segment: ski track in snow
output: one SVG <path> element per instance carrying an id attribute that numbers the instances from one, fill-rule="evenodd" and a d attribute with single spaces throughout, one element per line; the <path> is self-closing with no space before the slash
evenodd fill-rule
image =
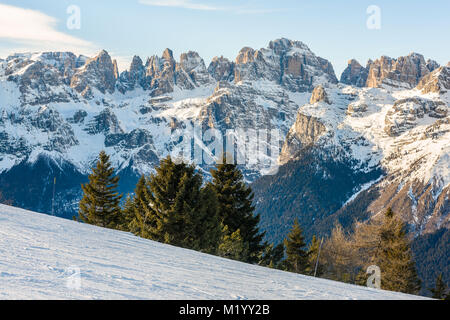
<path id="1" fill-rule="evenodd" d="M 2 205 L 0 205 L 0 299 L 185 299 L 189 300 L 202 299 L 287 299 L 291 300 L 304 299 L 421 299 L 421 297 L 379 290 L 285 272 L 242 263 L 167 245 L 140 238 L 128 233 L 100 228 L 59 218 Z M 70 268 L 80 268 L 81 287 L 77 289 L 72 286 Z"/>

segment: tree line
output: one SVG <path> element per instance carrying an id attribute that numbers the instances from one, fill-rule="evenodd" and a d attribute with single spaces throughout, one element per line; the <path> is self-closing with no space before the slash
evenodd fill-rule
<path id="1" fill-rule="evenodd" d="M 211 181 L 205 183 L 201 174 L 196 171 L 195 166 L 173 160 L 170 156 L 161 160 L 154 173 L 140 178 L 133 193 L 125 197 L 117 191 L 119 180 L 107 154 L 102 150 L 96 165 L 89 176 L 89 182 L 82 186 L 83 196 L 79 204 L 79 220 L 86 223 L 133 233 L 139 237 L 240 261 L 302 274 L 321 277 L 356 284 L 365 285 L 368 276 L 365 272 L 367 266 L 375 264 L 380 267 L 382 274 L 382 289 L 418 294 L 420 286 L 406 233 L 406 225 L 389 209 L 384 216 L 365 222 L 356 222 L 352 234 L 344 233 L 343 228 L 337 225 L 330 236 L 323 243 L 314 235 L 308 245 L 303 235 L 303 231 L 297 219 L 286 239 L 276 246 L 263 241 L 265 234 L 259 230 L 260 215 L 255 213 L 252 189 L 245 184 L 242 174 L 235 163 L 227 163 L 226 158 L 211 171 Z M 445 298 L 447 289 L 442 283 L 442 277 L 432 292 L 434 297 Z"/>
<path id="2" fill-rule="evenodd" d="M 204 183 L 202 175 L 196 171 L 194 166 L 183 162 L 173 161 L 170 156 L 161 160 L 154 174 L 140 177 L 133 194 L 128 194 L 124 200 L 123 195 L 118 193 L 119 177 L 112 166 L 108 155 L 102 150 L 97 163 L 89 177 L 89 182 L 82 186 L 83 196 L 79 204 L 79 220 L 94 225 L 130 232 L 138 236 L 156 241 L 250 263 L 259 263 L 269 260 L 267 254 L 272 254 L 271 246 L 263 242 L 264 234 L 258 228 L 260 217 L 254 213 L 252 189 L 244 183 L 242 174 L 235 164 L 228 164 L 225 160 L 211 171 L 212 181 Z"/>

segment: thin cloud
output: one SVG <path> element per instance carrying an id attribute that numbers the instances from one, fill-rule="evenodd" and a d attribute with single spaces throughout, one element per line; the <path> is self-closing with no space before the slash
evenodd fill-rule
<path id="1" fill-rule="evenodd" d="M 87 54 L 91 54 L 99 49 L 93 43 L 67 34 L 56 30 L 58 20 L 41 12 L 8 5 L 0 4 L 0 38 L 14 44 L 14 49 L 18 51 L 42 51 L 46 50 L 53 51 L 57 50 L 72 51 Z"/>
<path id="2" fill-rule="evenodd" d="M 205 4 L 192 2 L 188 0 L 168 0 L 164 1 L 156 0 L 139 0 L 139 3 L 146 5 L 152 6 L 167 7 L 172 7 L 188 9 L 196 10 L 209 11 L 222 11 L 227 9 L 224 7 L 219 7 L 207 5 Z"/>
<path id="3" fill-rule="evenodd" d="M 274 9 L 254 8 L 247 6 L 213 6 L 198 2 L 194 2 L 190 0 L 168 0 L 164 1 L 160 0 L 139 0 L 139 3 L 144 5 L 162 7 L 168 7 L 188 9 L 192 10 L 209 11 L 226 11 L 231 12 L 237 14 L 263 14 L 279 12 L 284 11 L 284 9 Z"/>

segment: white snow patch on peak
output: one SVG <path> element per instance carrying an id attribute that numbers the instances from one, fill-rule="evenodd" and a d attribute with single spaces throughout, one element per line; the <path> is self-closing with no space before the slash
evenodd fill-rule
<path id="1" fill-rule="evenodd" d="M 384 88 L 357 88 L 349 86 L 338 85 L 326 87 L 326 92 L 332 105 L 322 102 L 311 104 L 305 104 L 299 108 L 299 113 L 317 118 L 328 129 L 328 134 L 323 135 L 319 142 L 323 147 L 332 146 L 342 148 L 350 157 L 362 163 L 367 163 L 371 166 L 381 166 L 389 173 L 403 173 L 402 183 L 419 181 L 425 184 L 432 183 L 438 195 L 450 182 L 450 127 L 449 118 L 450 114 L 449 101 L 447 95 L 429 94 L 424 95 L 416 89 L 411 90 Z M 393 126 L 393 133 L 389 133 L 389 126 Z M 395 104 L 400 99 L 407 99 L 403 102 Z M 434 112 L 429 105 L 437 106 Z"/>

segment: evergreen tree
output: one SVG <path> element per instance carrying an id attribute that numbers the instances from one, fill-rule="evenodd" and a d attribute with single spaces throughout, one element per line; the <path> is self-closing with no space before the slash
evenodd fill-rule
<path id="1" fill-rule="evenodd" d="M 89 177 L 89 182 L 82 186 L 83 196 L 79 204 L 79 217 L 83 222 L 103 227 L 112 228 L 116 228 L 121 222 L 121 214 L 120 203 L 122 196 L 117 192 L 119 177 L 114 175 L 115 170 L 111 165 L 108 155 L 103 151 L 99 155 L 99 160 L 95 168 L 92 168 L 92 173 Z"/>
<path id="2" fill-rule="evenodd" d="M 429 289 L 432 294 L 432 298 L 436 299 L 440 299 L 442 300 L 448 298 L 449 294 L 447 292 L 448 288 L 444 281 L 443 280 L 443 275 L 444 274 L 440 273 L 436 280 L 435 287 L 430 289 Z"/>
<path id="3" fill-rule="evenodd" d="M 215 254 L 221 235 L 220 223 L 218 217 L 218 207 L 216 195 L 210 187 L 202 188 L 202 176 L 195 172 L 194 166 L 183 163 L 174 163 L 169 157 L 160 161 L 160 166 L 156 168 L 156 174 L 152 174 L 148 181 L 142 197 L 146 201 L 140 201 L 143 212 L 145 233 L 148 238 L 165 243 Z"/>
<path id="4" fill-rule="evenodd" d="M 394 215 L 390 207 L 385 214 L 383 222 L 380 229 L 380 242 L 376 250 L 374 257 L 375 264 L 381 269 L 381 285 L 382 289 L 393 291 L 397 291 L 412 294 L 418 294 L 420 290 L 420 282 L 415 267 L 415 263 L 413 259 L 410 247 L 410 243 L 406 233 L 406 224 Z"/>
<path id="5" fill-rule="evenodd" d="M 150 191 L 148 186 L 148 182 L 145 176 L 143 174 L 139 179 L 134 191 L 134 195 L 131 202 L 129 217 L 131 217 L 131 221 L 129 223 L 129 231 L 141 237 L 145 238 L 149 237 L 147 232 L 148 226 L 151 222 L 146 214 L 147 210 L 146 209 L 149 205 L 150 201 L 149 197 Z"/>
<path id="6" fill-rule="evenodd" d="M 251 263 L 256 263 L 264 248 L 261 242 L 265 234 L 260 232 L 258 226 L 260 220 L 260 216 L 254 214 L 255 208 L 252 203 L 254 196 L 250 187 L 246 186 L 243 180 L 243 176 L 236 164 L 227 163 L 226 157 L 224 154 L 222 163 L 217 165 L 216 169 L 210 171 L 213 179 L 210 185 L 216 194 L 218 199 L 219 207 L 219 218 L 222 223 L 227 226 L 231 234 L 239 230 L 243 240 L 248 246 L 248 255 L 243 261 Z"/>
<path id="7" fill-rule="evenodd" d="M 323 274 L 324 270 L 322 263 L 320 261 L 319 251 L 320 249 L 321 241 L 318 240 L 314 234 L 308 249 L 308 263 L 307 274 L 311 275 L 315 275 L 314 274 L 316 270 L 316 266 L 317 264 L 317 269 L 316 276 L 319 277 Z M 317 261 L 318 259 L 319 257 L 319 261 Z"/>
<path id="8" fill-rule="evenodd" d="M 134 200 L 134 199 L 132 195 L 128 194 L 125 200 L 125 202 L 122 209 L 122 214 L 121 221 L 117 227 L 117 229 L 124 231 L 131 231 L 130 226 L 131 223 L 134 218 L 135 212 L 134 207 L 135 209 Z"/>
<path id="9" fill-rule="evenodd" d="M 242 237 L 239 229 L 232 233 L 231 234 L 227 225 L 224 225 L 222 231 L 222 239 L 219 245 L 218 251 L 218 255 L 226 258 L 235 260 L 242 261 L 248 256 L 248 243 L 246 243 Z"/>
<path id="10" fill-rule="evenodd" d="M 283 243 L 281 243 L 274 247 L 274 245 L 265 243 L 264 246 L 264 251 L 261 255 L 261 257 L 258 264 L 262 266 L 279 269 L 282 269 L 285 248 Z"/>
<path id="11" fill-rule="evenodd" d="M 309 254 L 305 249 L 306 243 L 305 243 L 301 228 L 299 224 L 298 219 L 296 219 L 290 233 L 288 234 L 288 238 L 284 240 L 284 244 L 286 248 L 286 258 L 285 262 L 288 271 L 305 274 L 308 268 L 308 262 Z"/>

